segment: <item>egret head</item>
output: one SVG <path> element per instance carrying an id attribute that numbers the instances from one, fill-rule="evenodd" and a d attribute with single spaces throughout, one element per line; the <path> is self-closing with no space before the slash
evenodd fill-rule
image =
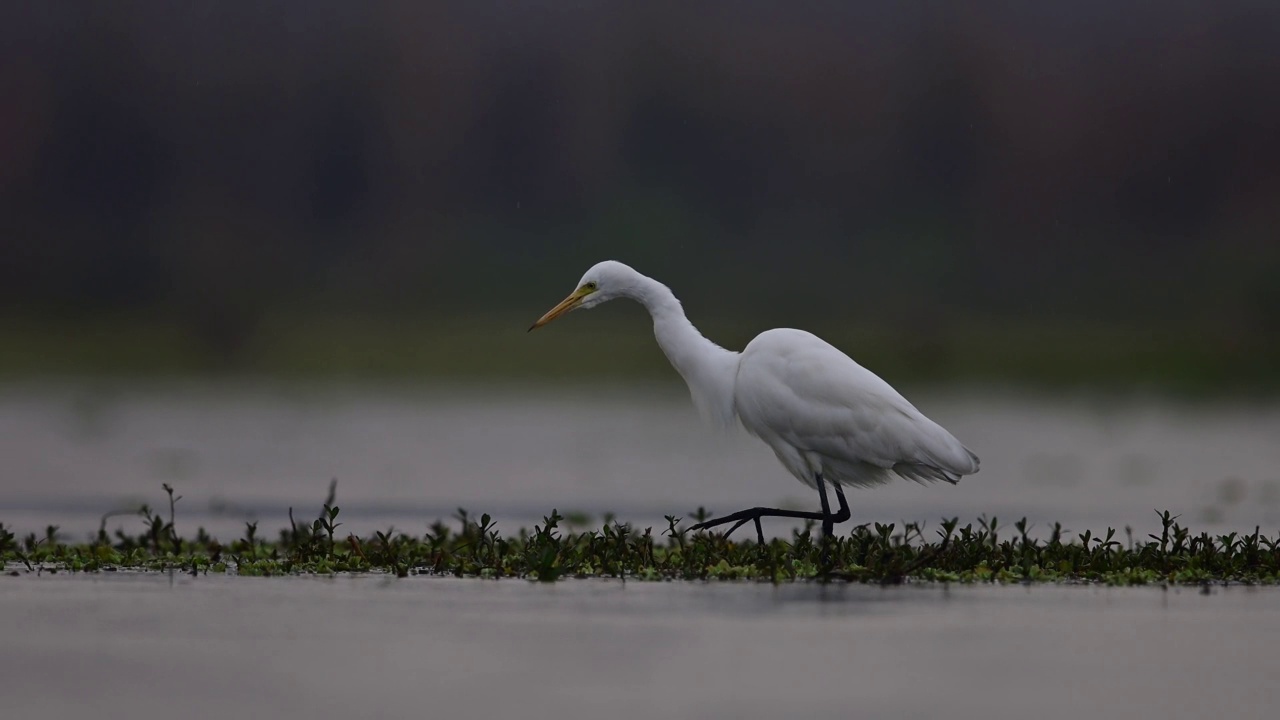
<path id="1" fill-rule="evenodd" d="M 641 276 L 628 266 L 622 263 L 610 260 L 601 262 L 593 266 L 583 275 L 576 288 L 571 294 L 537 320 L 528 330 L 536 329 L 567 313 L 577 309 L 589 309 L 616 298 L 626 296 L 634 290 Z"/>

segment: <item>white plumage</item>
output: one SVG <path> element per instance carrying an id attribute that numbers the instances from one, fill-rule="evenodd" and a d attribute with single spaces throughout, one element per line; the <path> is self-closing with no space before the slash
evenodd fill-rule
<path id="1" fill-rule="evenodd" d="M 716 426 L 727 426 L 738 420 L 747 431 L 771 447 L 782 464 L 800 481 L 824 493 L 820 480 L 835 483 L 843 507 L 842 485 L 867 486 L 887 482 L 898 476 L 920 482 L 943 480 L 952 483 L 979 470 L 979 458 L 943 428 L 925 416 L 891 386 L 833 346 L 810 333 L 793 329 L 774 329 L 760 334 L 740 353 L 723 349 L 702 336 L 686 317 L 679 302 L 667 287 L 614 260 L 594 265 L 582 278 L 576 291 L 531 326 L 533 330 L 574 309 L 592 307 L 617 297 L 628 297 L 641 303 L 652 315 L 657 342 L 687 384 L 699 412 Z"/>
<path id="2" fill-rule="evenodd" d="M 952 483 L 978 470 L 978 458 L 938 424 L 927 418 L 887 383 L 820 338 L 802 330 L 778 329 L 761 333 L 744 350 L 739 361 L 734 392 L 736 411 L 744 427 L 771 447 L 784 466 L 801 481 L 813 487 L 815 474 L 842 485 L 868 486 L 890 481 L 895 474 L 917 481 L 945 480 Z"/>

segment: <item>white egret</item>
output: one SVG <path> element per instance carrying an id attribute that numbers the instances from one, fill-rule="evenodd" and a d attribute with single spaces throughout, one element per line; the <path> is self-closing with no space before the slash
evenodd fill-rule
<path id="1" fill-rule="evenodd" d="M 756 507 L 693 525 L 694 530 L 735 522 L 726 535 L 748 521 L 755 521 L 759 541 L 764 541 L 760 517 L 785 517 L 821 520 L 824 538 L 832 536 L 834 524 L 851 518 L 842 486 L 875 486 L 899 477 L 923 483 L 941 481 L 952 483 L 979 470 L 979 458 L 937 423 L 926 417 L 886 382 L 831 345 L 806 331 L 776 328 L 759 334 L 740 353 L 722 348 L 704 337 L 688 319 L 671 289 L 621 263 L 606 260 L 588 269 L 575 290 L 528 328 L 534 330 L 571 311 L 592 308 L 615 298 L 631 298 L 645 307 L 652 317 L 657 344 L 685 381 L 701 415 L 717 426 L 729 426 L 737 419 L 746 430 L 769 446 L 787 471 L 820 494 L 821 512 L 808 512 Z M 824 484 L 832 483 L 840 508 L 832 513 Z"/>

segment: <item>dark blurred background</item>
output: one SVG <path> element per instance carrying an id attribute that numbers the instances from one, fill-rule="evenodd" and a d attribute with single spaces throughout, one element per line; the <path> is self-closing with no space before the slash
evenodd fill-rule
<path id="1" fill-rule="evenodd" d="M 0 372 L 12 375 L 59 373 L 385 374 L 430 377 L 565 374 L 564 350 L 590 360 L 574 371 L 647 373 L 664 366 L 638 311 L 603 310 L 554 327 L 555 338 L 521 333 L 598 259 L 618 258 L 671 285 L 706 334 L 733 347 L 766 327 L 791 324 L 820 332 L 890 378 L 1139 383 L 1175 388 L 1280 385 L 1280 4 L 1265 1 L 1009 3 L 370 2 L 186 0 L 96 3 L 4 2 L 0 16 Z"/>

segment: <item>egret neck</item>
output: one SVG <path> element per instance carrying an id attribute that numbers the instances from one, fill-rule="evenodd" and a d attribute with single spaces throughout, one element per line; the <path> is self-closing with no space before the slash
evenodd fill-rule
<path id="1" fill-rule="evenodd" d="M 759 333 L 741 353 L 726 350 L 706 339 L 686 318 L 682 306 L 666 286 L 617 261 L 606 260 L 589 267 L 571 294 L 533 323 L 532 331 L 575 309 L 589 309 L 623 296 L 640 302 L 652 316 L 657 343 L 684 380 L 701 415 L 721 427 L 737 424 L 769 446 L 785 468 L 797 479 L 819 492 L 821 512 L 755 507 L 719 518 L 705 519 L 690 528 L 695 531 L 732 523 L 725 537 L 745 523 L 754 522 L 758 543 L 765 544 L 761 518 L 779 517 L 822 521 L 822 566 L 829 566 L 826 541 L 834 537 L 833 525 L 850 519 L 851 513 L 842 487 L 878 485 L 897 477 L 923 482 L 943 481 L 954 484 L 962 477 L 978 472 L 980 459 L 945 429 L 922 414 L 888 383 L 821 338 L 798 329 L 780 328 Z M 833 485 L 839 509 L 833 513 L 826 485 Z"/>
<path id="2" fill-rule="evenodd" d="M 680 302 L 666 285 L 635 271 L 634 281 L 621 294 L 637 301 L 646 308 L 653 320 L 655 338 L 669 361 L 685 381 L 696 407 L 703 418 L 718 428 L 730 427 L 735 419 L 734 388 L 740 353 L 723 348 L 704 337 L 688 319 Z"/>

